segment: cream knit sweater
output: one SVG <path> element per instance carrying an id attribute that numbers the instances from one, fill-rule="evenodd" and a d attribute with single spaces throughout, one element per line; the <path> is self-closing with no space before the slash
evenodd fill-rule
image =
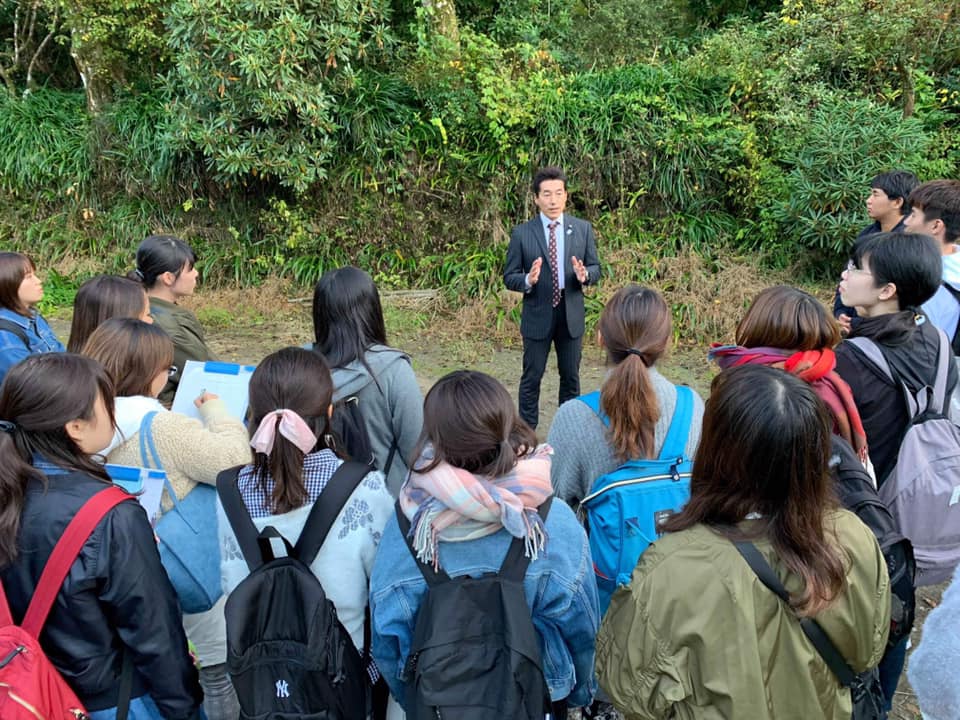
<path id="1" fill-rule="evenodd" d="M 155 398 L 138 397 L 116 398 L 116 420 L 118 435 L 105 451 L 108 463 L 141 466 L 139 435 L 140 423 L 148 411 L 157 410 L 151 426 L 155 446 L 163 467 L 179 499 L 184 498 L 199 482 L 214 485 L 220 471 L 237 465 L 250 463 L 252 456 L 247 429 L 240 420 L 230 415 L 225 404 L 219 399 L 208 400 L 199 409 L 202 421 L 165 410 Z M 184 616 L 184 631 L 196 647 L 199 660 L 205 666 L 218 665 L 226 661 L 226 640 L 223 607 L 226 601 L 224 597 L 208 612 Z M 169 510 L 172 504 L 164 491 L 163 510 Z"/>

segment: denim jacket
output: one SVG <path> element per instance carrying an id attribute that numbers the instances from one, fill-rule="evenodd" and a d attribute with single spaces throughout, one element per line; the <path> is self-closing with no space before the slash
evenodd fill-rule
<path id="1" fill-rule="evenodd" d="M 570 706 L 588 706 L 596 690 L 594 667 L 595 640 L 600 618 L 597 592 L 588 540 L 572 511 L 556 498 L 551 505 L 545 525 L 547 533 L 546 551 L 530 563 L 526 574 L 524 590 L 540 643 L 542 667 L 551 698 L 555 702 L 566 698 Z M 386 525 L 371 576 L 372 653 L 393 694 L 403 704 L 404 685 L 400 678 L 411 647 L 418 610 L 427 590 L 427 585 L 401 533 L 394 512 Z M 440 542 L 439 565 L 451 576 L 472 575 L 498 571 L 512 538 L 504 529 L 492 535 L 464 542 Z"/>
<path id="2" fill-rule="evenodd" d="M 65 347 L 57 338 L 44 318 L 34 310 L 31 317 L 26 317 L 6 308 L 0 308 L 0 318 L 14 323 L 22 328 L 29 341 L 29 347 L 25 346 L 22 340 L 10 331 L 0 330 L 0 382 L 4 377 L 9 369 L 30 354 L 46 352 L 65 352 Z"/>

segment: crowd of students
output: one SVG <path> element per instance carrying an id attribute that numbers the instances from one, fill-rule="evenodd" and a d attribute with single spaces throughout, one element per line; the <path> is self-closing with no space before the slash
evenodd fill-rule
<path id="1" fill-rule="evenodd" d="M 709 354 L 720 368 L 706 403 L 694 393 L 684 454 L 693 460 L 689 502 L 661 523 L 661 533 L 605 607 L 600 598 L 588 534 L 576 512 L 597 479 L 631 458 L 657 458 L 678 404 L 678 388 L 655 367 L 673 338 L 670 310 L 657 291 L 631 284 L 617 290 L 602 312 L 597 331 L 610 368 L 599 390 L 600 414 L 577 398 L 561 405 L 542 445 L 497 379 L 465 369 L 439 379 L 423 398 L 406 353 L 389 346 L 378 292 L 369 275 L 352 266 L 328 272 L 317 283 L 313 304 L 314 343 L 278 350 L 261 361 L 251 377 L 246 425 L 209 392 L 195 399 L 199 420 L 168 410 L 186 359 L 212 359 L 196 317 L 177 303 L 197 285 L 196 255 L 177 237 L 151 236 L 139 247 L 132 279 L 98 276 L 80 287 L 66 349 L 35 309 L 43 290 L 31 260 L 17 253 L 0 253 L 0 579 L 14 622 L 22 621 L 50 553 L 80 507 L 111 481 L 102 463 L 140 465 L 145 432 L 170 483 L 162 502 L 164 512 L 230 467 L 246 513 L 259 533 L 271 527 L 293 546 L 347 454 L 331 416 L 347 400 L 359 404 L 373 458 L 310 565 L 358 652 L 373 657 L 367 670 L 390 688 L 387 718 L 417 717 L 444 690 L 415 667 L 424 650 L 423 613 L 437 613 L 436 577 L 491 577 L 521 547 L 522 595 L 532 623 L 550 718 L 563 718 L 575 706 L 591 718 L 849 718 L 854 698 L 808 638 L 800 619 L 819 625 L 854 674 L 875 670 L 888 710 L 903 669 L 910 627 L 891 633 L 891 569 L 872 531 L 838 501 L 831 461 L 840 442 L 882 486 L 896 462 L 900 439 L 911 420 L 898 385 L 878 373 L 842 331 L 877 343 L 900 380 L 917 389 L 930 384 L 945 336 L 921 308 L 942 289 L 944 247 L 925 232 L 960 230 L 960 202 L 939 210 L 940 195 L 923 186 L 892 198 L 879 179 L 870 205 L 901 212 L 912 197 L 923 234 L 888 232 L 889 217 L 858 241 L 839 286 L 838 323 L 812 295 L 786 285 L 761 290 L 738 324 L 735 345 L 714 345 Z M 184 615 L 162 565 L 150 521 L 133 496 L 107 512 L 72 565 L 39 640 L 93 720 L 237 720 L 242 708 L 229 674 L 224 604 L 251 572 L 222 503 L 216 513 L 223 596 L 207 611 Z M 909 670 L 915 685 L 930 719 L 946 720 L 960 716 L 958 681 L 946 671 L 960 659 L 949 632 L 921 645 Z M 497 717 L 498 687 L 469 701 L 481 711 L 449 717 Z M 767 564 L 784 590 L 780 598 L 756 572 L 755 563 Z M 454 645 L 442 662 L 449 670 L 469 644 Z M 945 403 L 956 385 L 957 371 L 950 362 Z M 952 628 L 958 619 L 939 612 L 935 622 Z M 132 665 L 132 688 L 122 688 L 125 666 Z"/>

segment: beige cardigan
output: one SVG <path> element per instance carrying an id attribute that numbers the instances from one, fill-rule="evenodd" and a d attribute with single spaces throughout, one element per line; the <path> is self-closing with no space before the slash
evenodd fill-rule
<path id="1" fill-rule="evenodd" d="M 231 416 L 222 400 L 212 399 L 203 404 L 199 410 L 203 422 L 178 413 L 161 411 L 154 417 L 151 428 L 156 449 L 164 469 L 179 500 L 199 483 L 215 484 L 217 475 L 224 469 L 251 462 L 252 454 L 247 430 L 240 420 Z M 142 464 L 140 455 L 139 432 L 134 432 L 109 451 L 107 458 L 108 463 L 138 466 Z M 125 414 L 124 399 L 118 398 L 117 413 L 119 426 L 125 425 L 120 416 Z M 144 414 L 142 406 L 130 409 L 140 417 L 125 419 L 135 422 L 136 428 Z M 163 508 L 169 510 L 170 502 L 165 496 Z"/>

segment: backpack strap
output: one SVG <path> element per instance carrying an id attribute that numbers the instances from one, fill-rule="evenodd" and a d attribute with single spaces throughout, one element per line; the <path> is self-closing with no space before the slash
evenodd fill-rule
<path id="1" fill-rule="evenodd" d="M 951 344 L 951 348 L 954 355 L 960 356 L 960 324 L 959 322 L 957 328 L 954 333 Z M 949 283 L 943 281 L 942 285 L 959 305 L 960 303 L 960 291 Z"/>
<path id="2" fill-rule="evenodd" d="M 443 569 L 434 569 L 432 564 L 425 563 L 419 558 L 411 537 L 411 525 L 402 509 L 399 500 L 395 504 L 395 510 L 401 534 L 405 541 L 411 554 L 418 566 L 429 587 L 432 587 L 449 581 L 451 579 Z"/>
<path id="3" fill-rule="evenodd" d="M 692 420 L 694 400 L 692 391 L 688 386 L 677 385 L 676 390 L 676 404 L 669 428 L 659 455 L 659 460 L 669 460 L 684 456 Z"/>
<path id="4" fill-rule="evenodd" d="M 531 559 L 526 552 L 526 543 L 524 538 L 513 538 L 507 553 L 498 574 L 505 578 L 521 582 L 524 578 Z M 554 496 L 550 496 L 537 508 L 541 518 L 545 523 Z"/>
<path id="5" fill-rule="evenodd" d="M 600 404 L 601 395 L 599 390 L 598 390 L 588 394 L 580 396 L 577 399 L 585 404 L 601 419 L 605 426 L 609 426 L 610 421 L 608 416 L 602 412 Z"/>
<path id="6" fill-rule="evenodd" d="M 938 365 L 933 387 L 933 398 L 934 408 L 938 408 L 941 413 L 946 415 L 948 412 L 946 401 L 946 392 L 948 372 L 948 367 L 951 360 L 951 349 L 950 342 L 945 333 L 942 329 L 937 328 L 939 338 L 938 353 Z"/>
<path id="7" fill-rule="evenodd" d="M 300 561 L 309 566 L 315 558 L 341 511 L 362 480 L 371 470 L 369 466 L 356 461 L 344 461 L 328 482 L 314 503 L 305 525 L 295 546 L 295 555 Z"/>
<path id="8" fill-rule="evenodd" d="M 33 637 L 38 638 L 61 587 L 69 571 L 94 529 L 111 509 L 132 496 L 117 486 L 110 486 L 91 497 L 81 508 L 70 522 L 48 559 L 22 622 L 21 627 Z"/>
<path id="9" fill-rule="evenodd" d="M 216 484 L 217 492 L 226 515 L 250 572 L 254 571 L 264 563 L 258 541 L 259 533 L 248 511 L 238 488 L 237 480 L 240 470 L 245 466 L 241 465 L 224 470 L 218 474 Z"/>
<path id="10" fill-rule="evenodd" d="M 857 681 L 856 675 L 833 643 L 817 622 L 811 618 L 802 617 L 798 619 L 802 630 L 843 687 L 849 688 Z M 756 546 L 749 542 L 733 542 L 736 548 L 763 584 L 790 607 L 789 595 L 779 578 Z"/>
<path id="11" fill-rule="evenodd" d="M 0 331 L 7 331 L 14 335 L 30 350 L 30 344 L 28 336 L 22 327 L 16 323 L 6 318 L 0 318 Z"/>

